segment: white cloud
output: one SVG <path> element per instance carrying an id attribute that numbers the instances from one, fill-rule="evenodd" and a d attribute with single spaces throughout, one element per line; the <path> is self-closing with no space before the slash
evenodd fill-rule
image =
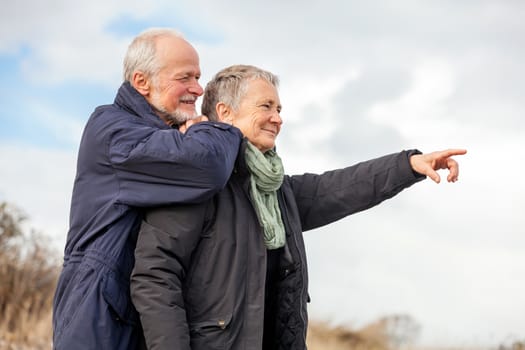
<path id="1" fill-rule="evenodd" d="M 288 172 L 295 173 L 340 167 L 365 158 L 410 147 L 429 151 L 450 147 L 466 147 L 470 153 L 461 159 L 460 183 L 436 185 L 427 180 L 377 208 L 356 215 L 321 230 L 306 234 L 312 275 L 312 315 L 361 324 L 390 312 L 410 312 L 422 325 L 427 343 L 462 344 L 501 342 L 511 332 L 519 334 L 523 320 L 523 263 L 525 186 L 521 177 L 524 172 L 525 126 L 523 92 L 525 88 L 524 50 L 521 44 L 524 27 L 525 3 L 519 1 L 439 2 L 421 4 L 416 1 L 387 2 L 309 1 L 269 1 L 259 4 L 231 0 L 222 2 L 197 0 L 185 8 L 170 2 L 101 2 L 71 3 L 67 1 L 32 2 L 25 0 L 5 4 L 0 15 L 0 53 L 11 54 L 27 50 L 22 56 L 25 75 L 39 82 L 56 84 L 73 80 L 113 85 L 120 80 L 122 56 L 130 38 L 108 35 L 106 26 L 119 17 L 153 19 L 160 13 L 177 13 L 179 18 L 194 19 L 196 28 L 215 33 L 219 39 L 211 43 L 200 39 L 195 44 L 201 56 L 204 84 L 216 70 L 235 63 L 256 64 L 280 75 L 284 123 L 278 145 Z M 62 238 L 66 229 L 75 158 L 73 153 L 48 151 L 5 144 L 0 145 L 3 162 L 14 165 L 0 174 L 0 196 L 26 209 L 34 225 Z M 63 127 L 54 108 L 35 105 L 52 129 Z M 79 137 L 80 125 L 73 123 L 67 125 L 72 140 Z"/>
<path id="2" fill-rule="evenodd" d="M 395 125 L 399 123 L 409 123 L 413 124 L 425 119 L 435 120 L 439 120 L 446 108 L 447 99 L 453 94 L 455 85 L 451 64 L 445 60 L 440 60 L 432 59 L 429 61 L 423 62 L 414 66 L 411 79 L 412 85 L 408 91 L 396 101 L 386 101 L 383 103 L 375 106 L 371 106 L 371 113 L 375 119 L 385 123 Z"/>
<path id="3" fill-rule="evenodd" d="M 0 18 L 0 52 L 15 53 L 23 49 L 28 51 L 23 56 L 22 68 L 28 80 L 49 84 L 53 84 L 74 80 L 112 84 L 121 80 L 121 62 L 130 38 L 118 37 L 107 32 L 107 26 L 122 15 L 134 18 L 146 16 L 151 12 L 146 2 L 136 1 L 106 1 L 72 2 L 65 0 L 56 0 L 41 2 L 22 0 L 4 4 Z"/>
<path id="4" fill-rule="evenodd" d="M 0 200 L 10 203 L 20 208 L 27 215 L 29 226 L 49 236 L 60 252 L 63 248 L 68 227 L 69 207 L 76 163 L 76 152 L 67 152 L 55 150 L 45 150 L 24 145 L 0 143 L 0 153 L 3 164 L 0 173 Z"/>
<path id="5" fill-rule="evenodd" d="M 55 105 L 49 105 L 40 101 L 35 101 L 28 98 L 25 102 L 28 114 L 32 116 L 32 119 L 27 121 L 33 123 L 37 121 L 41 132 L 46 131 L 53 139 L 54 143 L 59 142 L 63 144 L 76 146 L 80 139 L 84 125 L 85 116 L 77 117 L 79 116 L 66 115 L 62 112 L 54 109 Z"/>

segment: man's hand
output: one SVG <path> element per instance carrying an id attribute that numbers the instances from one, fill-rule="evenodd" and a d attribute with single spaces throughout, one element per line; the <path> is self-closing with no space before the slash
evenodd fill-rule
<path id="1" fill-rule="evenodd" d="M 413 170 L 419 173 L 427 176 L 437 183 L 440 183 L 440 177 L 436 170 L 443 169 L 448 169 L 449 173 L 447 177 L 448 182 L 457 182 L 459 171 L 459 166 L 457 162 L 450 157 L 457 155 L 463 155 L 467 153 L 467 150 L 463 149 L 448 149 L 448 150 L 432 152 L 433 153 L 415 155 L 411 156 L 409 160 Z"/>
<path id="2" fill-rule="evenodd" d="M 180 132 L 185 133 L 190 126 L 204 121 L 208 121 L 208 119 L 206 116 L 202 115 L 200 116 L 198 116 L 192 119 L 190 119 L 183 123 L 179 125 L 179 128 L 178 128 Z"/>

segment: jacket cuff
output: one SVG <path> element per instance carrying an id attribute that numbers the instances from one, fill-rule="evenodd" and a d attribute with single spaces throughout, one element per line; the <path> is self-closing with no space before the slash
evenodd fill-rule
<path id="1" fill-rule="evenodd" d="M 412 173 L 416 179 L 417 182 L 426 178 L 426 175 L 421 174 L 413 170 L 410 164 L 410 157 L 414 155 L 418 155 L 423 153 L 417 149 L 412 149 L 410 150 L 406 150 L 405 152 L 407 157 L 407 161 L 408 165 L 412 172 Z"/>

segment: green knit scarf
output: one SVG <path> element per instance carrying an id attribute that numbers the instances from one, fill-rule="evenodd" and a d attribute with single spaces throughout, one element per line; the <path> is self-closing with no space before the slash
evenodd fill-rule
<path id="1" fill-rule="evenodd" d="M 268 249 L 276 249 L 285 246 L 285 231 L 277 198 L 277 191 L 283 182 L 284 172 L 282 161 L 273 149 L 263 153 L 248 141 L 245 154 L 246 163 L 251 174 L 250 184 L 250 188 L 253 204 L 264 232 L 264 243 Z"/>

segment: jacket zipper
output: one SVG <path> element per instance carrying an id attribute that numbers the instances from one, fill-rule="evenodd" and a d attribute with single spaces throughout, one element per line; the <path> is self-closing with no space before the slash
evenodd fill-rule
<path id="1" fill-rule="evenodd" d="M 293 237 L 294 247 L 298 254 L 301 264 L 301 273 L 302 281 L 300 291 L 300 298 L 301 302 L 299 312 L 300 317 L 304 327 L 303 331 L 305 335 L 307 325 L 306 316 L 303 309 L 304 309 L 303 304 L 304 300 L 306 277 L 306 259 L 305 254 L 306 253 L 302 254 L 298 244 L 296 234 L 290 229 L 290 233 Z M 281 199 L 280 203 L 282 203 L 281 208 L 281 214 L 285 223 L 285 227 L 289 226 L 288 213 L 285 197 L 282 191 L 282 187 L 278 191 L 280 199 Z"/>

